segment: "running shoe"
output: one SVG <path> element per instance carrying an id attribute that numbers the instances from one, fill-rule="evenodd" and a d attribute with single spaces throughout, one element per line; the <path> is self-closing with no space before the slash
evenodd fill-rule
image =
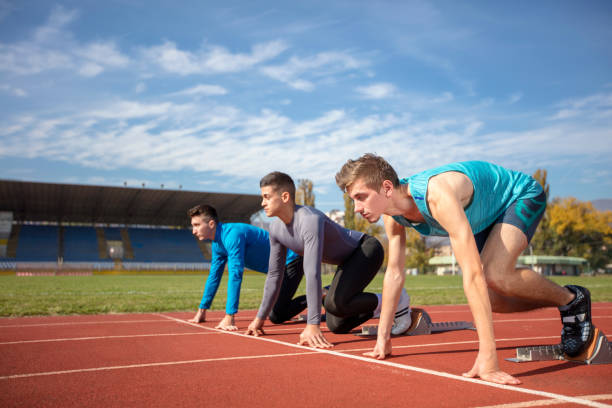
<path id="1" fill-rule="evenodd" d="M 394 319 L 394 323 L 391 329 L 391 335 L 399 335 L 405 333 L 410 327 L 412 322 L 411 318 L 410 301 L 410 297 L 407 293 L 403 287 L 400 296 Z"/>
<path id="2" fill-rule="evenodd" d="M 558 307 L 561 315 L 563 326 L 561 337 L 561 344 L 563 352 L 569 356 L 574 357 L 580 354 L 592 341 L 594 330 L 591 319 L 591 300 L 589 290 L 583 287 L 574 285 L 566 285 L 565 287 L 576 295 L 575 299 L 567 305 Z"/>

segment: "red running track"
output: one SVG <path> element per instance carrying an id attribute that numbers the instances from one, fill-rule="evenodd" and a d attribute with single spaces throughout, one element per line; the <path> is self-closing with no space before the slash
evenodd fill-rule
<path id="1" fill-rule="evenodd" d="M 254 315 L 253 311 L 242 311 L 236 322 L 242 331 L 232 334 L 213 329 L 222 316 L 221 312 L 209 313 L 209 321 L 199 325 L 186 323 L 193 313 L 137 314 L 19 318 L 0 319 L 0 407 L 175 407 L 182 406 L 231 407 L 294 407 L 322 405 L 336 407 L 483 407 L 512 408 L 550 406 L 561 407 L 579 406 L 612 407 L 612 364 L 592 366 L 556 361 L 517 364 L 501 360 L 501 368 L 522 380 L 521 386 L 501 386 L 461 377 L 461 373 L 468 370 L 476 357 L 478 343 L 475 331 L 455 331 L 422 336 L 405 336 L 393 339 L 393 355 L 382 362 L 361 356 L 373 347 L 375 339 L 326 332 L 326 337 L 336 345 L 330 352 L 295 345 L 304 323 L 266 326 L 266 336 L 257 338 L 242 335 Z M 550 308 L 527 313 L 494 314 L 498 350 L 501 358 L 513 357 L 518 346 L 558 343 L 561 326 L 557 309 Z M 434 322 L 472 319 L 466 305 L 425 307 Z M 593 304 L 593 322 L 605 333 L 612 334 L 612 303 Z"/>

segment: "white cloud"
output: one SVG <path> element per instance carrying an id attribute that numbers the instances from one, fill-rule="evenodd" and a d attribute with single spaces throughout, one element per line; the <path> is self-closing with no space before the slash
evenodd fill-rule
<path id="1" fill-rule="evenodd" d="M 80 116 L 93 119 L 93 120 L 100 119 L 120 120 L 127 119 L 132 119 L 163 115 L 168 114 L 176 106 L 170 103 L 150 104 L 145 104 L 137 102 L 127 101 L 120 101 L 102 109 L 81 114 Z"/>
<path id="2" fill-rule="evenodd" d="M 30 38 L 11 44 L 0 44 L 0 71 L 6 71 L 21 75 L 28 75 L 37 74 L 45 71 L 61 69 L 75 70 L 79 74 L 86 77 L 97 76 L 105 70 L 111 68 L 121 68 L 127 66 L 130 60 L 118 50 L 116 45 L 110 41 L 97 42 L 86 44 L 80 44 L 66 28 L 72 22 L 78 17 L 78 12 L 74 10 L 67 11 L 62 7 L 55 7 L 46 23 L 34 30 Z"/>
<path id="3" fill-rule="evenodd" d="M 61 6 L 55 6 L 52 11 L 45 25 L 41 26 L 34 31 L 33 38 L 34 42 L 42 44 L 50 44 L 65 40 L 70 35 L 63 29 L 78 17 L 78 12 L 75 10 L 66 10 Z"/>
<path id="4" fill-rule="evenodd" d="M 224 88 L 217 85 L 204 84 L 200 84 L 193 87 L 177 92 L 173 93 L 173 95 L 207 95 L 211 96 L 218 95 L 225 95 L 229 92 Z"/>
<path id="5" fill-rule="evenodd" d="M 370 99 L 382 99 L 387 98 L 392 96 L 397 92 L 396 88 L 393 84 L 387 83 L 380 83 L 374 84 L 368 86 L 364 86 L 356 88 L 356 91 L 361 94 L 363 98 Z"/>
<path id="6" fill-rule="evenodd" d="M 521 92 L 518 92 L 511 94 L 508 99 L 508 103 L 510 104 L 514 104 L 521 100 L 523 97 L 523 93 Z"/>
<path id="7" fill-rule="evenodd" d="M 315 86 L 313 80 L 319 77 L 324 76 L 328 77 L 340 73 L 361 68 L 368 64 L 348 54 L 338 52 L 322 52 L 311 57 L 303 58 L 292 56 L 289 61 L 280 65 L 272 65 L 261 68 L 261 72 L 266 76 L 284 83 L 295 89 L 305 91 L 309 91 L 313 90 Z M 308 75 L 309 79 L 301 78 Z"/>
<path id="8" fill-rule="evenodd" d="M 612 93 L 601 93 L 585 97 L 566 100 L 555 106 L 560 109 L 549 119 L 551 120 L 564 120 L 574 118 L 579 116 L 594 120 L 605 119 L 609 118 L 612 113 Z"/>
<path id="9" fill-rule="evenodd" d="M 98 42 L 85 45 L 75 51 L 75 54 L 88 61 L 105 66 L 117 68 L 124 67 L 131 61 L 119 51 L 118 51 L 115 43 L 107 41 L 108 42 Z"/>
<path id="10" fill-rule="evenodd" d="M 134 89 L 135 93 L 139 94 L 145 92 L 147 88 L 146 84 L 142 82 L 139 82 L 135 87 Z"/>
<path id="11" fill-rule="evenodd" d="M 162 44 L 141 50 L 144 57 L 151 63 L 159 66 L 166 71 L 181 75 L 238 72 L 249 69 L 256 65 L 268 60 L 274 58 L 286 50 L 288 46 L 282 41 L 278 40 L 254 45 L 249 54 L 237 53 L 233 54 L 223 47 L 217 46 L 209 46 L 198 52 L 185 51 L 178 49 L 174 42 L 166 41 Z"/>
<path id="12" fill-rule="evenodd" d="M 104 69 L 103 67 L 95 63 L 88 62 L 84 64 L 83 64 L 79 70 L 78 71 L 79 74 L 86 77 L 92 77 L 96 76 L 105 70 Z"/>
<path id="13" fill-rule="evenodd" d="M 0 154 L 16 157 L 45 158 L 89 167 L 109 169 L 121 167 L 151 171 L 191 170 L 238 178 L 255 177 L 280 168 L 299 178 L 308 177 L 324 189 L 344 161 L 370 151 L 383 155 L 404 175 L 453 160 L 486 159 L 515 168 L 534 162 L 544 165 L 557 162 L 559 157 L 580 157 L 581 161 L 602 154 L 612 154 L 611 138 L 612 132 L 608 127 L 584 127 L 580 121 L 518 132 L 483 133 L 487 121 L 460 117 L 424 120 L 392 114 L 357 117 L 343 110 L 330 110 L 309 120 L 296 121 L 275 111 L 264 110 L 254 116 L 232 107 L 212 107 L 208 105 L 163 103 L 147 104 L 130 101 L 119 101 L 81 114 L 47 119 L 40 117 L 5 124 L 0 131 Z"/>
<path id="14" fill-rule="evenodd" d="M 3 91 L 15 96 L 20 97 L 24 97 L 28 96 L 28 94 L 25 90 L 8 85 L 4 84 L 6 85 L 0 85 L 0 91 Z"/>

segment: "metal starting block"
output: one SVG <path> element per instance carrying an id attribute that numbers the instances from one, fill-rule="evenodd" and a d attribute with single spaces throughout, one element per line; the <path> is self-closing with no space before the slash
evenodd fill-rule
<path id="1" fill-rule="evenodd" d="M 583 353 L 575 357 L 570 357 L 563 353 L 561 345 L 530 346 L 524 347 L 520 347 L 516 349 L 517 354 L 517 358 L 508 358 L 505 360 L 513 362 L 549 361 L 556 360 L 573 361 L 586 364 L 612 364 L 612 345 L 608 340 L 604 333 L 597 328 L 594 328 L 594 336 L 592 342 Z"/>
<path id="2" fill-rule="evenodd" d="M 428 313 L 424 309 L 412 308 L 411 311 L 411 317 L 412 321 L 411 325 L 406 332 L 402 334 L 411 336 L 420 335 L 425 335 L 440 332 L 459 330 L 475 330 L 472 322 L 462 321 L 453 321 L 433 323 Z M 356 334 L 360 336 L 377 336 L 378 325 L 363 325 L 361 333 Z"/>

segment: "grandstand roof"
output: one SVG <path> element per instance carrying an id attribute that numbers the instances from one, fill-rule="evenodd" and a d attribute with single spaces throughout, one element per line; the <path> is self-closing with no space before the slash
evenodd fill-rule
<path id="1" fill-rule="evenodd" d="M 161 189 L 62 184 L 0 180 L 0 211 L 11 211 L 15 221 L 60 222 L 147 225 L 188 226 L 189 222 L 186 211 L 197 204 L 206 203 L 216 208 L 222 222 L 249 222 L 250 216 L 261 209 L 261 198 L 257 195 L 217 193 Z"/>

